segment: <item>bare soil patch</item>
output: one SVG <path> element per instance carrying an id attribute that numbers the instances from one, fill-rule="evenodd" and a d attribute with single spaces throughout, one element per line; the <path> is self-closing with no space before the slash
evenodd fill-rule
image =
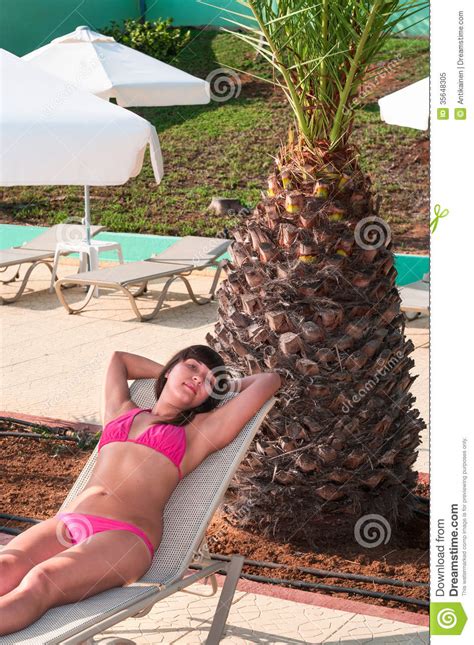
<path id="1" fill-rule="evenodd" d="M 354 539 L 352 522 L 338 517 L 324 519 L 314 523 L 313 538 L 317 548 L 304 544 L 282 544 L 245 531 L 231 524 L 226 513 L 226 502 L 231 501 L 232 493 L 231 489 L 207 530 L 210 552 L 223 555 L 242 554 L 247 559 L 290 565 L 290 569 L 286 568 L 276 569 L 245 565 L 243 573 L 379 591 L 386 594 L 428 600 L 427 587 L 402 587 L 317 576 L 299 571 L 298 566 L 410 581 L 429 582 L 428 519 L 425 515 L 416 516 L 410 524 L 393 528 L 390 543 L 374 548 L 362 548 Z M 31 430 L 22 425 L 4 421 L 0 423 L 0 472 L 2 483 L 0 498 L 0 512 L 41 520 L 48 519 L 56 513 L 90 455 L 91 447 L 82 450 L 76 442 L 62 439 L 35 439 L 23 437 L 2 436 L 2 432 L 23 432 Z M 338 597 L 354 599 L 378 605 L 426 613 L 424 608 L 384 599 L 379 599 L 344 593 L 330 593 Z M 0 518 L 0 526 L 26 530 L 32 524 Z M 416 493 L 422 497 L 429 498 L 429 484 L 419 483 Z M 420 502 L 420 509 L 426 509 L 426 505 Z M 50 432 L 62 434 L 57 428 Z M 70 436 L 77 436 L 73 431 Z"/>

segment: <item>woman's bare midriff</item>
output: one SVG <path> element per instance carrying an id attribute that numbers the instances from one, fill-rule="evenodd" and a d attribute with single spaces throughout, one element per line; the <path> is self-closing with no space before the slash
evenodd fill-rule
<path id="1" fill-rule="evenodd" d="M 178 469 L 166 456 L 147 446 L 127 441 L 125 442 L 112 442 L 103 446 L 98 455 L 95 467 L 89 481 L 83 491 L 61 512 L 75 512 L 101 516 L 134 524 L 145 532 L 156 550 L 161 540 L 163 527 L 163 512 L 168 500 L 179 481 Z M 186 454 L 181 465 L 183 477 L 187 472 L 186 463 Z"/>

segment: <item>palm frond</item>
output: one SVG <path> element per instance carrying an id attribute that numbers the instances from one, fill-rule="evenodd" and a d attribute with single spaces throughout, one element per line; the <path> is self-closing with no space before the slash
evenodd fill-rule
<path id="1" fill-rule="evenodd" d="M 239 22 L 233 18 L 226 19 L 245 33 L 233 33 L 257 50 L 274 69 L 275 80 L 283 88 L 296 118 L 299 131 L 310 147 L 319 139 L 328 140 L 332 149 L 346 144 L 352 128 L 354 112 L 358 105 L 357 95 L 375 58 L 389 38 L 393 37 L 397 27 L 403 21 L 429 6 L 429 0 L 238 0 L 239 4 L 252 14 L 253 24 Z M 248 17 L 220 6 L 221 11 Z"/>

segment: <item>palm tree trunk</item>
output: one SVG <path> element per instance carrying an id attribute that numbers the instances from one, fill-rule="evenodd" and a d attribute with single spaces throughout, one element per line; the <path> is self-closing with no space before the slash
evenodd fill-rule
<path id="1" fill-rule="evenodd" d="M 421 429 L 426 426 L 413 406 L 414 396 L 408 391 L 416 377 L 411 375 L 413 343 L 404 336 L 405 318 L 401 312 L 389 228 L 380 218 L 369 178 L 362 173 L 352 149 L 332 150 L 330 141 L 319 141 L 312 153 L 301 143 L 280 152 L 274 174 L 269 178 L 269 196 L 258 204 L 251 216 L 232 231 L 231 262 L 218 292 L 219 318 L 213 333 L 205 339 L 230 365 L 252 374 L 268 369 L 279 371 L 283 381 L 275 404 L 234 478 L 236 496 L 227 506 L 228 517 L 242 527 L 287 541 L 311 537 L 311 528 L 321 515 L 337 513 L 355 518 L 364 513 L 379 513 L 392 522 L 412 514 L 406 499 L 416 483 L 417 473 L 412 470 Z"/>

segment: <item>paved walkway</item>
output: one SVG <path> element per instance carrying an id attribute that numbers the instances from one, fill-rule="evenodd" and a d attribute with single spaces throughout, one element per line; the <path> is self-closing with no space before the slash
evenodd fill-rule
<path id="1" fill-rule="evenodd" d="M 336 598 L 322 594 L 258 583 L 240 579 L 229 613 L 222 643 L 228 645 L 332 644 L 349 643 L 356 645 L 380 643 L 413 645 L 429 643 L 428 616 L 366 604 L 361 602 Z M 98 644 L 110 638 L 127 638 L 139 645 L 188 645 L 204 643 L 208 635 L 225 577 L 217 574 L 219 589 L 215 595 L 209 596 L 212 586 L 198 583 L 189 586 L 190 591 L 208 596 L 200 597 L 181 591 L 155 604 L 148 614 L 140 618 L 129 618 L 93 637 Z M 0 545 L 7 545 L 13 536 L 0 533 Z M 186 576 L 196 572 L 189 569 Z"/>
<path id="2" fill-rule="evenodd" d="M 277 645 L 292 644 L 296 645 L 325 643 L 330 644 L 349 642 L 354 645 L 365 643 L 394 644 L 420 644 L 429 642 L 428 628 L 378 617 L 322 607 L 238 590 L 228 616 L 227 627 L 221 643 L 227 645 L 268 644 Z M 205 643 L 217 601 L 204 598 L 189 599 L 189 594 L 181 592 L 155 606 L 148 616 L 138 620 L 128 619 L 118 626 L 105 631 L 101 636 L 130 638 L 140 644 L 176 643 L 186 645 Z M 207 588 L 203 585 L 196 584 L 191 588 L 204 594 Z"/>
<path id="3" fill-rule="evenodd" d="M 41 266 L 34 272 L 27 291 L 18 302 L 1 308 L 1 391 L 0 410 L 100 425 L 101 390 L 106 361 L 114 349 L 140 353 L 163 364 L 176 351 L 190 344 L 205 343 L 206 332 L 212 331 L 217 315 L 217 303 L 199 306 L 190 301 L 183 282 L 174 282 L 167 305 L 153 322 L 140 323 L 135 319 L 126 299 L 118 293 L 108 293 L 95 301 L 80 315 L 69 316 L 53 294 L 47 292 L 49 271 Z M 229 617 L 224 643 L 366 643 L 429 643 L 425 617 L 398 611 L 396 621 L 376 612 L 388 612 L 372 605 L 352 602 L 343 609 L 336 599 L 305 592 L 286 590 L 286 596 L 265 584 L 249 590 L 241 579 Z M 102 635 L 128 637 L 141 644 L 168 643 L 204 643 L 217 597 L 200 598 L 181 592 L 159 603 L 146 617 L 126 620 L 118 626 L 109 629 Z M 407 331 L 417 348 L 413 355 L 416 364 L 413 373 L 421 374 L 412 387 L 422 416 L 428 422 L 428 330 L 425 318 L 408 324 Z M 197 274 L 190 277 L 196 294 L 205 295 L 212 282 L 212 275 Z M 416 468 L 428 473 L 428 432 L 424 431 Z M 74 260 L 62 260 L 59 275 L 64 276 L 75 272 Z M 2 285 L 2 295 L 11 292 L 11 286 Z M 151 301 L 142 306 L 145 311 L 152 308 Z M 5 544 L 11 536 L 1 536 Z M 301 593 L 309 594 L 304 601 Z"/>

